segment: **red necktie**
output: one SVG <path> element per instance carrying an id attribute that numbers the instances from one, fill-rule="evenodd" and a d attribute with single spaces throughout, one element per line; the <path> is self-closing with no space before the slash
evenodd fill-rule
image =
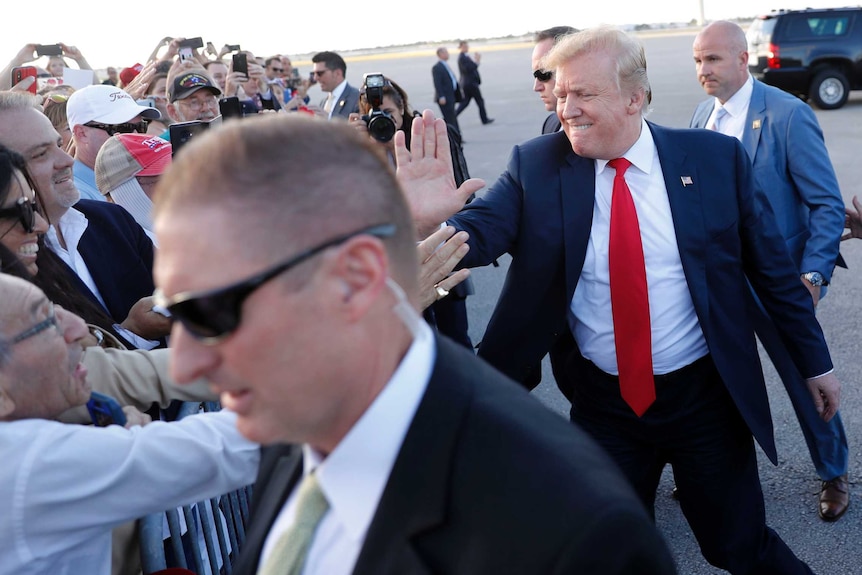
<path id="1" fill-rule="evenodd" d="M 637 214 L 629 188 L 623 175 L 632 163 L 622 157 L 611 161 L 607 164 L 616 170 L 613 187 L 610 223 L 609 262 L 610 287 L 614 332 L 621 396 L 638 416 L 642 416 L 655 399 L 655 393 L 651 349 L 651 337 L 649 307 L 645 265 Z"/>

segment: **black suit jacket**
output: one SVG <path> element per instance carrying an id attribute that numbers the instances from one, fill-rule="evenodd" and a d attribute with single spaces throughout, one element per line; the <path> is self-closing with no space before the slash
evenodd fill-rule
<path id="1" fill-rule="evenodd" d="M 461 76 L 461 82 L 464 86 L 471 85 L 477 85 L 481 84 L 481 78 L 478 69 L 478 64 L 465 53 L 460 53 L 458 60 L 459 71 Z"/>
<path id="2" fill-rule="evenodd" d="M 522 389 L 469 352 L 442 338 L 437 338 L 437 357 L 432 377 L 398 455 L 363 544 L 353 573 L 373 575 L 466 574 L 651 574 L 675 572 L 671 558 L 659 533 L 619 471 L 583 431 L 551 412 Z M 265 537 L 301 473 L 301 449 L 295 446 L 266 448 L 254 494 L 251 524 L 234 573 L 238 575 L 254 575 Z"/>
<path id="3" fill-rule="evenodd" d="M 91 200 L 81 200 L 73 207 L 86 216 L 89 224 L 78 245 L 78 249 L 98 288 L 110 316 L 119 323 L 125 320 L 131 307 L 141 298 L 152 295 L 155 288 L 152 274 L 154 251 L 152 241 L 127 210 L 113 203 Z M 70 277 L 88 297 L 100 305 L 97 299 L 70 268 Z"/>
<path id="4" fill-rule="evenodd" d="M 452 79 L 445 65 L 442 61 L 438 61 L 432 68 L 432 74 L 435 90 L 435 101 L 439 101 L 441 97 L 445 98 L 447 103 L 455 103 L 461 100 L 460 86 L 457 82 L 453 88 Z"/>
<path id="5" fill-rule="evenodd" d="M 556 112 L 551 112 L 546 118 L 543 124 L 542 129 L 542 135 L 547 134 L 554 133 L 560 130 L 561 124 L 559 117 Z"/>

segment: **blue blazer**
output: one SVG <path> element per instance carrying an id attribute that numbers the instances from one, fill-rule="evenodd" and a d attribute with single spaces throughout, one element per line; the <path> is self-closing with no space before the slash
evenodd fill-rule
<path id="1" fill-rule="evenodd" d="M 821 375 L 833 366 L 807 290 L 802 285 L 769 206 L 755 187 L 749 158 L 739 141 L 708 130 L 675 130 L 650 124 L 665 179 L 682 264 L 692 301 L 714 363 L 736 405 L 760 445 L 773 462 L 777 461 L 771 418 L 753 327 L 746 312 L 748 288 L 746 275 L 785 337 L 802 375 Z M 577 348 L 567 324 L 569 306 L 584 263 L 590 232 L 595 190 L 595 161 L 575 155 L 564 132 L 538 137 L 514 148 L 506 171 L 486 193 L 452 218 L 450 223 L 470 234 L 470 250 L 463 263 L 470 267 L 485 265 L 507 252 L 513 256 L 508 276 L 478 352 L 480 356 L 517 381 L 534 385 L 540 376 L 540 361 L 559 340 L 568 340 L 569 350 L 555 350 L 558 355 Z"/>
<path id="2" fill-rule="evenodd" d="M 141 298 L 152 295 L 155 288 L 152 274 L 154 250 L 151 240 L 127 210 L 113 203 L 89 200 L 81 200 L 73 207 L 87 216 L 88 226 L 79 243 L 78 248 L 104 300 L 110 316 L 118 323 L 125 320 L 131 307 Z M 89 289 L 84 289 L 87 295 L 97 301 Z"/>
<path id="3" fill-rule="evenodd" d="M 798 98 L 776 88 L 755 80 L 741 142 L 752 161 L 756 183 L 765 193 L 774 213 L 781 233 L 800 273 L 819 271 L 828 282 L 836 264 L 846 267 L 839 253 L 840 238 L 843 233 L 845 217 L 844 204 L 819 124 L 810 107 Z M 692 128 L 704 128 L 714 106 L 714 97 L 698 104 L 690 123 Z"/>

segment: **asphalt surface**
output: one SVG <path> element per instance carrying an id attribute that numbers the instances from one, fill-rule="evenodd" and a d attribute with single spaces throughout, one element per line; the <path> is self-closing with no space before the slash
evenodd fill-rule
<path id="1" fill-rule="evenodd" d="M 817 496 L 820 486 L 790 402 L 766 355 L 761 353 L 769 393 L 780 463 L 774 467 L 758 448 L 759 466 L 764 493 L 768 523 L 817 574 L 862 574 L 862 506 L 855 485 L 851 486 L 851 508 L 837 523 L 825 523 L 817 516 Z M 547 112 L 532 89 L 530 62 L 531 44 L 527 41 L 471 43 L 472 50 L 481 52 L 482 89 L 489 116 L 497 120 L 492 125 L 482 126 L 474 102 L 459 117 L 471 174 L 492 184 L 505 167 L 512 146 L 538 135 Z M 818 316 L 830 346 L 836 372 L 843 385 L 841 412 L 850 443 L 850 483 L 862 473 L 859 447 L 862 442 L 862 395 L 857 384 L 862 367 L 862 345 L 858 339 L 862 316 L 862 240 L 844 242 L 841 249 L 850 269 L 836 269 L 828 295 L 818 307 Z M 695 31 L 643 36 L 653 93 L 650 120 L 666 126 L 686 127 L 697 103 L 706 97 L 696 79 L 691 52 Z M 392 54 L 346 54 L 349 82 L 359 85 L 365 72 L 383 72 L 407 89 L 413 108 L 439 111 L 433 101 L 431 66 L 435 63 L 434 46 L 423 46 Z M 854 194 L 862 194 L 862 159 L 859 152 L 862 135 L 862 92 L 855 92 L 844 109 L 829 111 L 815 110 L 824 134 L 847 206 Z M 672 477 L 668 468 L 660 484 L 656 507 L 657 522 L 675 556 L 680 574 L 693 575 L 724 573 L 705 562 L 677 504 L 671 498 Z M 503 257 L 499 268 L 490 267 L 473 270 L 477 293 L 468 299 L 471 338 L 480 340 L 504 280 L 508 259 Z M 533 392 L 555 412 L 567 418 L 568 404 L 555 388 L 546 358 L 543 383 Z M 310 92 L 314 103 L 322 96 L 315 87 Z M 454 69 L 457 48 L 449 45 Z M 308 63 L 297 62 L 307 74 Z"/>

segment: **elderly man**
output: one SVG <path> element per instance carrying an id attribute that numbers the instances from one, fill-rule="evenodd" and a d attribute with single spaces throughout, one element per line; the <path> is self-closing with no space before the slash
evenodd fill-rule
<path id="1" fill-rule="evenodd" d="M 550 113 L 544 121 L 541 132 L 543 134 L 554 133 L 560 131 L 561 123 L 556 111 L 557 100 L 553 92 L 555 85 L 554 74 L 553 70 L 544 70 L 541 66 L 542 60 L 558 41 L 563 37 L 576 31 L 572 26 L 557 26 L 538 32 L 534 38 L 535 45 L 531 56 L 532 73 L 534 78 L 533 91 L 538 93 L 546 109 Z"/>
<path id="2" fill-rule="evenodd" d="M 160 119 L 161 113 L 156 109 L 138 105 L 134 98 L 123 90 L 114 86 L 98 84 L 85 87 L 72 93 L 68 100 L 66 109 L 69 127 L 74 137 L 75 147 L 75 163 L 73 167 L 76 188 L 85 199 L 104 201 L 96 186 L 94 169 L 96 157 L 100 149 L 107 139 L 116 133 L 147 133 L 147 120 Z"/>
<path id="3" fill-rule="evenodd" d="M 234 415 L 227 412 L 194 416 L 178 423 L 156 422 L 127 430 L 114 425 L 108 428 L 64 424 L 54 421 L 65 410 L 84 404 L 90 396 L 87 372 L 81 363 L 84 352 L 80 340 L 88 333 L 84 322 L 72 314 L 52 304 L 34 284 L 0 273 L 0 456 L 4 462 L 0 483 L 0 572 L 22 574 L 65 573 L 110 574 L 111 529 L 121 523 L 175 506 L 215 496 L 248 484 L 253 479 L 258 460 L 259 448 L 236 433 Z"/>
<path id="4" fill-rule="evenodd" d="M 154 211 L 160 247 L 155 270 L 161 298 L 174 317 L 171 371 L 179 382 L 206 376 L 221 394 L 222 404 L 238 412 L 238 428 L 249 438 L 273 446 L 262 461 L 249 534 L 234 573 L 376 574 L 472 573 L 674 573 L 667 549 L 626 482 L 595 443 L 466 350 L 431 333 L 418 314 L 418 273 L 414 231 L 406 203 L 391 171 L 369 142 L 348 125 L 295 116 L 269 115 L 232 123 L 191 143 L 160 182 Z"/>
<path id="5" fill-rule="evenodd" d="M 844 204 L 818 121 L 808 105 L 783 91 L 754 80 L 748 72 L 748 54 L 745 33 L 736 23 L 718 20 L 705 28 L 696 37 L 693 48 L 697 76 L 709 98 L 698 106 L 691 121 L 691 127 L 708 128 L 740 139 L 751 160 L 755 179 L 769 200 L 802 282 L 810 290 L 815 307 L 825 292 L 837 261 L 844 263 L 838 251 L 844 223 Z M 840 413 L 827 422 L 819 417 L 781 335 L 761 305 L 756 304 L 752 311 L 758 335 L 781 377 L 796 413 L 815 468 L 822 481 L 818 507 L 820 517 L 828 522 L 839 519 L 849 506 L 848 460 L 850 452 Z"/>
<path id="6" fill-rule="evenodd" d="M 173 122 L 183 122 L 199 120 L 204 121 L 209 121 L 219 115 L 218 97 L 223 93 L 206 70 L 193 68 L 191 69 L 182 68 L 172 69 L 168 82 L 168 114 Z"/>
<path id="7" fill-rule="evenodd" d="M 550 351 L 557 383 L 572 399 L 571 419 L 597 439 L 622 469 L 650 510 L 664 465 L 672 464 L 682 507 L 707 561 L 734 574 L 811 572 L 766 524 L 752 433 L 773 463 L 777 458 L 769 407 L 752 324 L 746 309 L 750 282 L 791 346 L 819 414 L 828 421 L 839 408 L 840 387 L 808 292 L 801 283 L 765 197 L 757 190 L 746 151 L 738 141 L 707 130 L 672 130 L 649 123 L 642 116 L 651 97 L 643 46 L 620 30 L 602 27 L 566 36 L 547 54 L 541 68 L 555 71 L 557 106 L 564 132 L 537 138 L 513 149 L 507 172 L 483 195 L 449 221 L 469 234 L 471 249 L 463 261 L 469 266 L 486 265 L 506 252 L 514 254 L 507 279 L 478 354 L 530 388 L 539 382 L 538 361 Z M 427 145 L 408 151 L 396 141 L 399 167 L 420 230 L 432 230 L 475 189 L 475 182 L 456 190 L 440 176 L 448 166 L 435 164 L 430 156 L 436 152 L 442 164 L 449 161 L 440 123 L 432 121 L 414 122 L 413 140 Z M 443 147 L 429 145 L 428 129 L 434 129 Z"/>
<path id="8" fill-rule="evenodd" d="M 52 224 L 46 235 L 46 244 L 66 263 L 64 271 L 76 287 L 96 304 L 102 306 L 123 331 L 121 335 L 135 347 L 153 348 L 169 330 L 169 322 L 165 317 L 152 311 L 151 297 L 154 287 L 152 276 L 153 245 L 142 228 L 125 209 L 105 201 L 81 200 L 72 177 L 73 159 L 60 148 L 61 137 L 28 94 L 17 92 L 0 92 L 0 143 L 23 155 L 41 201 L 46 219 Z"/>

